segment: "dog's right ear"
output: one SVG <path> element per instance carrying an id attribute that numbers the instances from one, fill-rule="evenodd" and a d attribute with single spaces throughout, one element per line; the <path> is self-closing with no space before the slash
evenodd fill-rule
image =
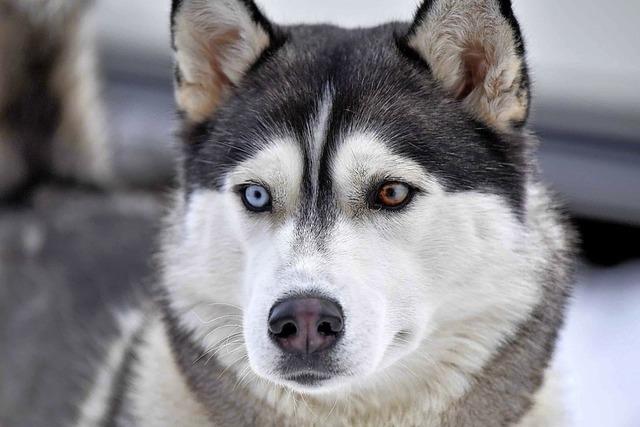
<path id="1" fill-rule="evenodd" d="M 273 28 L 251 0 L 173 0 L 171 17 L 172 44 L 175 54 L 176 65 L 175 76 L 175 94 L 178 107 L 190 123 L 198 123 L 208 119 L 232 89 L 239 84 L 244 75 L 273 41 Z"/>

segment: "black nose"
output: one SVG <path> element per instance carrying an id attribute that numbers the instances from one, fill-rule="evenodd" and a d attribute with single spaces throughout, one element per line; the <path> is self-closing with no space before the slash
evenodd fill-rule
<path id="1" fill-rule="evenodd" d="M 274 340 L 282 350 L 289 353 L 306 354 L 318 353 L 331 347 L 339 338 L 343 329 L 343 316 L 341 308 L 335 302 L 321 298 L 302 297 L 286 299 L 273 306 L 269 318 L 269 331 Z"/>

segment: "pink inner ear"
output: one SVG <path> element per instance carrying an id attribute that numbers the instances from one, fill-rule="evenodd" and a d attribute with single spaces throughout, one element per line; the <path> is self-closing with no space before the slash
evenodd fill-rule
<path id="1" fill-rule="evenodd" d="M 476 88 L 484 84 L 489 68 L 489 63 L 485 49 L 481 46 L 476 45 L 468 47 L 461 53 L 461 60 L 463 64 L 464 74 L 458 85 L 454 89 L 456 99 L 461 100 L 465 98 Z"/>
<path id="2" fill-rule="evenodd" d="M 205 47 L 205 51 L 207 55 L 214 80 L 212 83 L 216 86 L 231 86 L 232 83 L 227 75 L 223 72 L 222 61 L 230 59 L 226 57 L 228 54 L 227 52 L 232 49 L 233 45 L 237 44 L 241 38 L 240 30 L 236 29 L 228 29 L 228 30 L 220 32 L 209 38 Z"/>

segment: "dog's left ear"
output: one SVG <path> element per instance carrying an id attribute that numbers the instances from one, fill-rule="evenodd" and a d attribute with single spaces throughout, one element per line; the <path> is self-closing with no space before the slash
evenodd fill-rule
<path id="1" fill-rule="evenodd" d="M 272 26 L 262 14 L 252 0 L 172 0 L 171 24 L 173 49 L 175 53 L 175 93 L 178 107 L 192 124 L 207 120 L 229 94 L 241 81 L 247 71 L 273 43 L 274 33 Z"/>
<path id="2" fill-rule="evenodd" d="M 462 101 L 469 112 L 481 121 L 501 131 L 508 131 L 524 125 L 528 116 L 529 106 L 529 82 L 525 60 L 524 47 L 519 27 L 513 13 L 510 0 L 426 0 L 421 6 L 405 40 L 408 47 L 414 50 L 429 66 L 434 76 L 453 97 Z"/>

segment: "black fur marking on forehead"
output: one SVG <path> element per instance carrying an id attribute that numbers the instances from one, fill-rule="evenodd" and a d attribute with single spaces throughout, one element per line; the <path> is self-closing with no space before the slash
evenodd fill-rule
<path id="1" fill-rule="evenodd" d="M 187 188 L 212 187 L 220 188 L 227 172 L 240 162 L 254 155 L 270 141 L 282 135 L 301 144 L 301 153 L 309 153 L 309 130 L 313 125 L 326 86 L 332 87 L 332 105 L 327 134 L 320 163 L 319 196 L 315 209 L 328 205 L 333 197 L 329 165 L 341 142 L 352 130 L 373 132 L 396 153 L 414 160 L 443 184 L 448 191 L 477 191 L 501 194 L 519 211 L 522 203 L 524 178 L 526 173 L 525 144 L 519 135 L 504 136 L 496 133 L 467 114 L 460 103 L 450 98 L 434 80 L 424 63 L 406 55 L 396 34 L 406 34 L 409 26 L 402 24 L 389 24 L 370 29 L 345 30 L 329 26 L 303 26 L 287 28 L 287 42 L 250 72 L 226 104 L 221 107 L 209 122 L 201 125 L 186 150 L 185 157 Z M 308 183 L 311 177 L 305 177 L 303 182 Z"/>

